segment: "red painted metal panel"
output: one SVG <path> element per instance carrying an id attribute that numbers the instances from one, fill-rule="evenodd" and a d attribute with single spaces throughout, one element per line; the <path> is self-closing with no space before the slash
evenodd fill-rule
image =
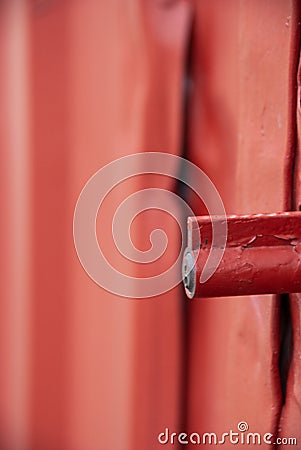
<path id="1" fill-rule="evenodd" d="M 287 383 L 286 398 L 284 407 L 282 413 L 280 424 L 280 437 L 286 437 L 291 436 L 296 438 L 300 446 L 301 438 L 301 357 L 301 348 L 300 333 L 301 317 L 300 304 L 301 298 L 300 294 L 295 294 L 291 296 L 290 302 L 292 319 L 293 337 L 292 351 L 291 360 Z M 294 175 L 292 179 L 293 184 L 292 201 L 292 205 L 293 209 L 300 210 L 301 200 L 301 164 L 300 153 L 301 131 L 301 106 L 300 102 L 301 90 L 301 77 L 300 54 L 298 72 L 295 78 L 298 88 L 296 106 L 296 121 L 297 125 L 296 148 L 296 153 L 294 169 Z M 283 445 L 279 449 L 290 448 L 294 446 Z"/>
<path id="2" fill-rule="evenodd" d="M 288 208 L 291 183 L 294 146 L 294 77 L 298 43 L 297 29 L 299 18 L 297 2 L 261 1 L 228 2 L 225 9 L 222 1 L 197 2 L 192 56 L 193 76 L 193 87 L 191 105 L 190 146 L 192 160 L 206 171 L 218 188 L 224 201 L 227 214 L 245 214 L 280 211 Z M 215 431 L 220 433 L 235 429 L 240 421 L 247 421 L 251 431 L 277 433 L 281 404 L 278 365 L 279 339 L 279 302 L 271 296 L 252 296 L 227 299 L 195 301 L 189 303 L 189 366 L 188 423 L 190 431 Z"/>
<path id="3" fill-rule="evenodd" d="M 13 1 L 7 11 L 1 3 L 1 67 L 5 67 L 2 112 L 4 160 L 1 199 L 9 212 L 0 234 L 4 241 L 5 257 L 2 287 L 6 301 L 0 316 L 6 318 L 6 326 L 1 320 L 1 349 L 5 366 L 1 373 L 1 437 L 7 448 L 18 450 L 22 448 L 42 450 L 129 449 L 156 448 L 158 434 L 167 425 L 178 428 L 182 413 L 180 406 L 181 397 L 182 343 L 181 286 L 159 297 L 148 300 L 123 299 L 104 291 L 89 278 L 79 263 L 73 243 L 72 230 L 73 212 L 81 190 L 92 174 L 115 158 L 139 151 L 165 151 L 175 154 L 180 153 L 182 78 L 191 8 L 187 2 L 119 1 L 108 2 L 80 1 L 27 2 Z M 105 216 L 112 217 L 113 208 L 127 195 L 154 182 L 172 191 L 175 184 L 155 177 L 147 179 L 134 179 L 113 195 L 112 200 L 104 205 Z M 178 235 L 174 224 L 163 217 L 159 220 L 173 242 L 166 258 L 172 260 L 177 250 Z M 158 223 L 158 217 L 144 218 L 138 226 L 137 237 L 138 244 L 148 239 L 143 232 Z M 144 276 L 143 270 L 128 262 L 122 262 L 120 268 Z M 113 252 L 114 244 L 105 233 L 101 238 L 107 252 Z M 26 315 L 27 301 L 33 306 L 30 318 Z M 29 339 L 23 328 L 29 326 Z M 28 282 L 32 293 L 26 294 Z M 22 104 L 26 96 L 30 104 Z M 27 169 L 31 172 L 29 185 Z"/>

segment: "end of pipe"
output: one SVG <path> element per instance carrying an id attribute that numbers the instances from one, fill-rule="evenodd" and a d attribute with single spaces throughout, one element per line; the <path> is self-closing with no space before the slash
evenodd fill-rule
<path id="1" fill-rule="evenodd" d="M 196 288 L 196 281 L 195 262 L 194 258 L 190 250 L 186 249 L 183 257 L 182 272 L 182 277 L 186 294 L 191 300 L 194 296 Z"/>

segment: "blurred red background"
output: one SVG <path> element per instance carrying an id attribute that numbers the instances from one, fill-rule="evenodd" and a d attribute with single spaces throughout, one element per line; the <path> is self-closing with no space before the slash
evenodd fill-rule
<path id="1" fill-rule="evenodd" d="M 111 0 L 3 0 L 0 5 L 0 110 L 1 288 L 0 325 L 0 450 L 145 450 L 161 448 L 156 436 L 167 427 L 174 432 L 226 432 L 244 419 L 253 431 L 300 437 L 300 300 L 297 294 L 291 300 L 292 319 L 284 323 L 284 333 L 289 334 L 289 326 L 293 326 L 294 348 L 288 381 L 279 370 L 281 306 L 285 300 L 272 296 L 186 301 L 181 285 L 162 295 L 146 300 L 124 299 L 103 290 L 91 280 L 80 265 L 73 243 L 72 224 L 76 201 L 85 183 L 98 169 L 121 156 L 144 151 L 160 151 L 184 156 L 205 171 L 216 185 L 229 214 L 269 212 L 300 208 L 299 115 L 299 43 L 300 3 L 296 0 Z M 167 260 L 174 260 L 179 248 L 179 234 L 174 222 L 163 214 L 137 220 L 134 237 L 141 247 L 159 221 L 169 236 Z M 104 204 L 105 217 L 110 218 L 119 201 L 137 189 L 155 184 L 176 192 L 176 183 L 150 176 L 143 180 L 133 179 L 124 188 L 117 190 L 113 201 Z M 108 229 L 101 238 L 106 252 L 113 252 Z M 196 215 L 204 212 L 200 204 L 191 199 Z M 126 272 L 134 269 L 127 260 L 120 263 Z M 167 262 L 157 262 L 158 271 Z"/>

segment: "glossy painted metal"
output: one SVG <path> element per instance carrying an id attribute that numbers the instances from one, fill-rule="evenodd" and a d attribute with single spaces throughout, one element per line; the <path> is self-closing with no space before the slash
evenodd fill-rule
<path id="1" fill-rule="evenodd" d="M 212 242 L 212 222 L 210 217 L 204 216 L 193 218 L 188 218 L 187 228 L 188 238 L 188 245 L 183 258 L 183 271 L 185 291 L 189 298 L 217 297 L 243 295 L 294 293 L 301 291 L 301 212 L 285 212 L 280 213 L 233 216 L 227 216 L 227 243 L 220 263 L 213 275 L 205 282 L 201 282 L 201 277 L 208 259 L 209 252 L 214 249 Z M 215 223 L 223 222 L 223 218 L 214 217 Z"/>
<path id="2" fill-rule="evenodd" d="M 295 81 L 296 67 L 299 56 L 299 3 L 295 1 L 228 1 L 226 9 L 222 0 L 208 2 L 195 2 L 196 10 L 191 60 L 192 72 L 192 88 L 190 106 L 189 143 L 190 158 L 210 176 L 220 192 L 228 215 L 266 213 L 290 210 L 292 173 L 295 148 Z M 190 431 L 201 430 L 222 433 L 235 428 L 242 419 L 249 424 L 250 431 L 277 433 L 282 406 L 278 361 L 279 357 L 279 299 L 271 295 L 262 296 L 253 295 L 188 302 L 189 328 L 188 427 Z M 206 210 L 196 201 L 195 214 L 206 215 Z M 263 444 L 254 448 L 269 448 Z"/>

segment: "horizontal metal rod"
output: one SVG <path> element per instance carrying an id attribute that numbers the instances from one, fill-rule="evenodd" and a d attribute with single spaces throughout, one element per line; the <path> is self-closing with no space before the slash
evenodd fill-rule
<path id="1" fill-rule="evenodd" d="M 212 230 L 211 219 L 207 216 L 188 219 L 188 247 L 185 252 L 183 260 L 183 281 L 188 298 L 252 295 L 263 294 L 301 292 L 301 213 L 296 211 L 291 213 L 262 214 L 245 216 L 227 216 L 227 222 L 228 230 L 226 247 L 221 261 L 213 275 L 205 283 L 201 283 L 200 279 L 212 245 Z"/>

